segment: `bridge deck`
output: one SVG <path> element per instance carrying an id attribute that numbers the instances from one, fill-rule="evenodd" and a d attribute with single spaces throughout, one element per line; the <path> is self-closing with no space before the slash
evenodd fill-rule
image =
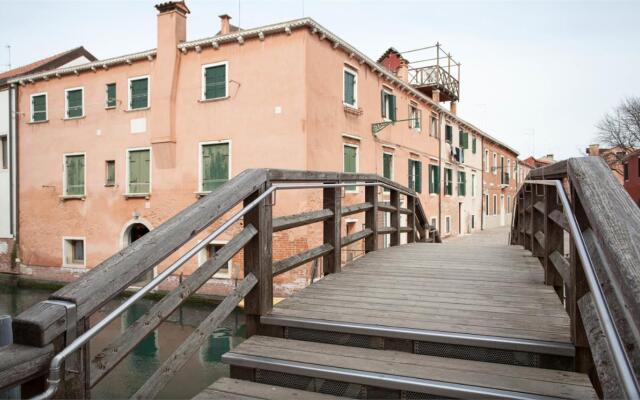
<path id="1" fill-rule="evenodd" d="M 553 289 L 543 283 L 543 271 L 538 260 L 522 248 L 507 245 L 507 229 L 492 229 L 471 236 L 454 239 L 441 244 L 429 244 L 419 243 L 390 248 L 368 254 L 349 265 L 340 274 L 330 275 L 278 304 L 268 318 L 286 318 L 354 324 L 387 328 L 488 336 L 548 342 L 570 345 L 569 319 Z"/>

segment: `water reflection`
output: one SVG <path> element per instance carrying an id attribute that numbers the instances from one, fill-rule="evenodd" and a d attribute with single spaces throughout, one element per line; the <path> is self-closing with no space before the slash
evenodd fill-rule
<path id="1" fill-rule="evenodd" d="M 214 308 L 213 305 L 200 306 L 188 305 L 177 310 L 168 319 L 152 332 L 106 377 L 92 389 L 92 398 L 127 398 L 134 394 L 162 363 Z M 220 362 L 221 356 L 242 341 L 245 330 L 244 325 L 244 317 L 241 312 L 233 312 L 204 344 L 198 352 L 172 380 L 159 395 L 158 398 L 172 399 L 179 398 L 191 398 L 220 377 L 228 375 L 228 367 Z M 0 314 L 15 315 L 34 304 L 47 298 L 51 292 L 44 290 L 18 288 L 0 283 Z M 138 302 L 117 320 L 110 324 L 91 342 L 90 350 L 93 356 L 99 352 L 122 332 L 148 311 L 155 302 L 143 299 Z M 119 299 L 111 302 L 92 317 L 92 324 L 99 320 L 123 301 Z"/>

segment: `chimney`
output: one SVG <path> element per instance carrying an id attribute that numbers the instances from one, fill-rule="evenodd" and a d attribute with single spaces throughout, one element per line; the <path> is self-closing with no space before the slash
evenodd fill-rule
<path id="1" fill-rule="evenodd" d="M 450 112 L 455 115 L 457 115 L 457 102 L 455 101 L 451 101 L 450 104 Z"/>
<path id="2" fill-rule="evenodd" d="M 587 150 L 588 155 L 593 156 L 599 156 L 599 144 L 591 144 Z"/>
<path id="3" fill-rule="evenodd" d="M 407 61 L 402 58 L 401 57 L 400 63 L 397 69 L 396 74 L 398 78 L 404 82 L 408 82 L 408 65 Z"/>
<path id="4" fill-rule="evenodd" d="M 440 90 L 436 89 L 434 89 L 431 94 L 432 100 L 437 103 L 441 102 L 440 101 Z"/>
<path id="5" fill-rule="evenodd" d="M 231 26 L 230 22 L 231 18 L 228 14 L 224 14 L 219 16 L 220 20 L 220 35 L 224 35 L 230 33 L 231 30 Z"/>

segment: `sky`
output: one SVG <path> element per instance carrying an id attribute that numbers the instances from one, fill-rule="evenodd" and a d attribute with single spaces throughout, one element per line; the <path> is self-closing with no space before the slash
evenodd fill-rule
<path id="1" fill-rule="evenodd" d="M 558 159 L 584 155 L 584 148 L 595 142 L 597 121 L 627 96 L 640 96 L 640 1 L 386 1 L 292 0 L 186 0 L 191 13 L 188 17 L 187 38 L 191 40 L 214 35 L 219 29 L 218 15 L 226 13 L 232 16 L 232 23 L 246 29 L 302 17 L 310 17 L 375 60 L 390 46 L 403 51 L 441 43 L 461 64 L 461 92 L 458 115 L 518 150 L 522 158 L 552 154 Z M 80 45 L 101 59 L 153 48 L 156 44 L 156 13 L 153 5 L 160 1 L 85 0 L 81 1 L 32 1 L 0 0 L 0 71 L 6 70 L 9 60 L 13 68 Z"/>

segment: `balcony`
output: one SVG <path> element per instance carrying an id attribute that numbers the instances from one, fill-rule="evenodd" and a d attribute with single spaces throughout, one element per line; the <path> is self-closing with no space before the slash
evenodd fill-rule
<path id="1" fill-rule="evenodd" d="M 460 63 L 454 60 L 449 53 L 442 49 L 441 45 L 438 43 L 433 46 L 403 52 L 402 56 L 406 58 L 410 55 L 414 59 L 419 59 L 416 61 L 408 60 L 408 82 L 418 90 L 434 99 L 433 94 L 434 90 L 439 90 L 439 95 L 433 100 L 440 101 L 458 101 L 460 92 Z"/>

